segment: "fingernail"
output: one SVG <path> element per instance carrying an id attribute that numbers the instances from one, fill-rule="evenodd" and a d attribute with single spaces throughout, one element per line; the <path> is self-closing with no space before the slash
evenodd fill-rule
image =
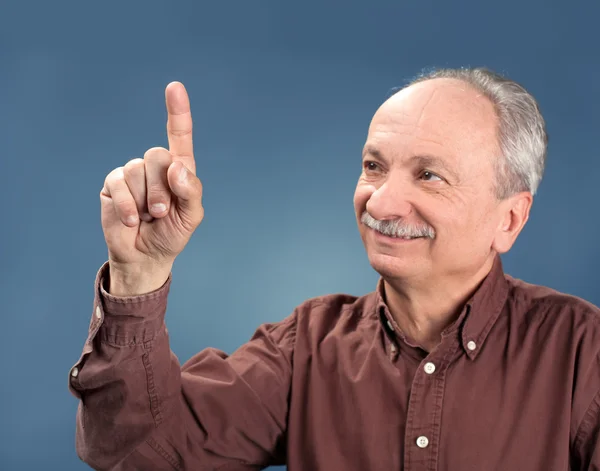
<path id="1" fill-rule="evenodd" d="M 137 216 L 135 215 L 129 215 L 126 220 L 128 225 L 133 225 L 137 224 L 138 220 Z"/>
<path id="2" fill-rule="evenodd" d="M 166 208 L 166 205 L 162 203 L 152 204 L 152 210 L 157 214 L 164 212 Z"/>
<path id="3" fill-rule="evenodd" d="M 143 212 L 141 217 L 142 221 L 149 222 L 154 218 L 148 213 L 146 212 Z"/>

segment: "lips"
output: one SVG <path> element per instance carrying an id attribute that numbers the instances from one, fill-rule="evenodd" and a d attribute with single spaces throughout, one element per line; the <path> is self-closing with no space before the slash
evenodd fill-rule
<path id="1" fill-rule="evenodd" d="M 384 233 L 374 230 L 376 233 L 382 236 L 387 237 L 394 239 L 407 240 L 412 240 L 422 238 L 421 236 L 401 236 L 384 234 Z"/>
<path id="2" fill-rule="evenodd" d="M 416 237 L 403 237 L 392 235 L 381 234 L 391 238 L 396 238 L 406 240 L 411 240 L 421 238 L 420 236 Z"/>
<path id="3" fill-rule="evenodd" d="M 390 235 L 386 235 L 381 232 L 371 228 L 368 228 L 373 232 L 375 237 L 380 240 L 380 242 L 396 243 L 400 243 L 413 241 L 424 238 L 420 236 L 416 237 L 410 237 Z"/>

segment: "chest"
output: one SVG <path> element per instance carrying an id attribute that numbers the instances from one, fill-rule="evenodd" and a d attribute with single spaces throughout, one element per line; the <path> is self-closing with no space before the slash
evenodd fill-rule
<path id="1" fill-rule="evenodd" d="M 289 469 L 342 469 L 346 470 L 389 469 L 413 471 L 496 470 L 521 469 L 547 471 L 568 469 L 570 434 L 570 385 L 566 365 L 556 365 L 556 358 L 545 358 L 543 353 L 525 358 L 513 358 L 518 352 L 488 355 L 483 352 L 473 361 L 457 346 L 423 357 L 401 350 L 395 355 L 384 347 L 353 348 L 339 345 L 323 345 L 320 351 L 299 359 L 297 365 L 304 375 L 296 378 L 293 388 L 288 431 Z"/>

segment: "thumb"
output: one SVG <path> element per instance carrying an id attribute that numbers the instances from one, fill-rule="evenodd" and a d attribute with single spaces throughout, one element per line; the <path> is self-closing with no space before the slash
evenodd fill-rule
<path id="1" fill-rule="evenodd" d="M 189 171 L 181 161 L 175 161 L 170 166 L 167 173 L 168 182 L 171 190 L 177 198 L 177 207 L 184 221 L 193 226 L 193 230 L 201 221 L 203 216 L 202 197 L 202 184 L 196 175 Z"/>

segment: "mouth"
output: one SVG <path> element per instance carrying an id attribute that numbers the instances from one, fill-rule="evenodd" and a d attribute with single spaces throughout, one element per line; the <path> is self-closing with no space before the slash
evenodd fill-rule
<path id="1" fill-rule="evenodd" d="M 389 235 L 381 234 L 384 235 L 387 237 L 391 237 L 390 238 L 408 240 L 412 240 L 417 239 L 422 237 L 418 236 L 420 237 L 410 237 L 391 235 Z"/>
<path id="2" fill-rule="evenodd" d="M 377 239 L 392 242 L 409 242 L 425 238 L 421 236 L 414 237 L 410 237 L 393 235 L 387 235 L 380 232 L 376 230 L 369 228 L 370 231 L 372 231 Z"/>

